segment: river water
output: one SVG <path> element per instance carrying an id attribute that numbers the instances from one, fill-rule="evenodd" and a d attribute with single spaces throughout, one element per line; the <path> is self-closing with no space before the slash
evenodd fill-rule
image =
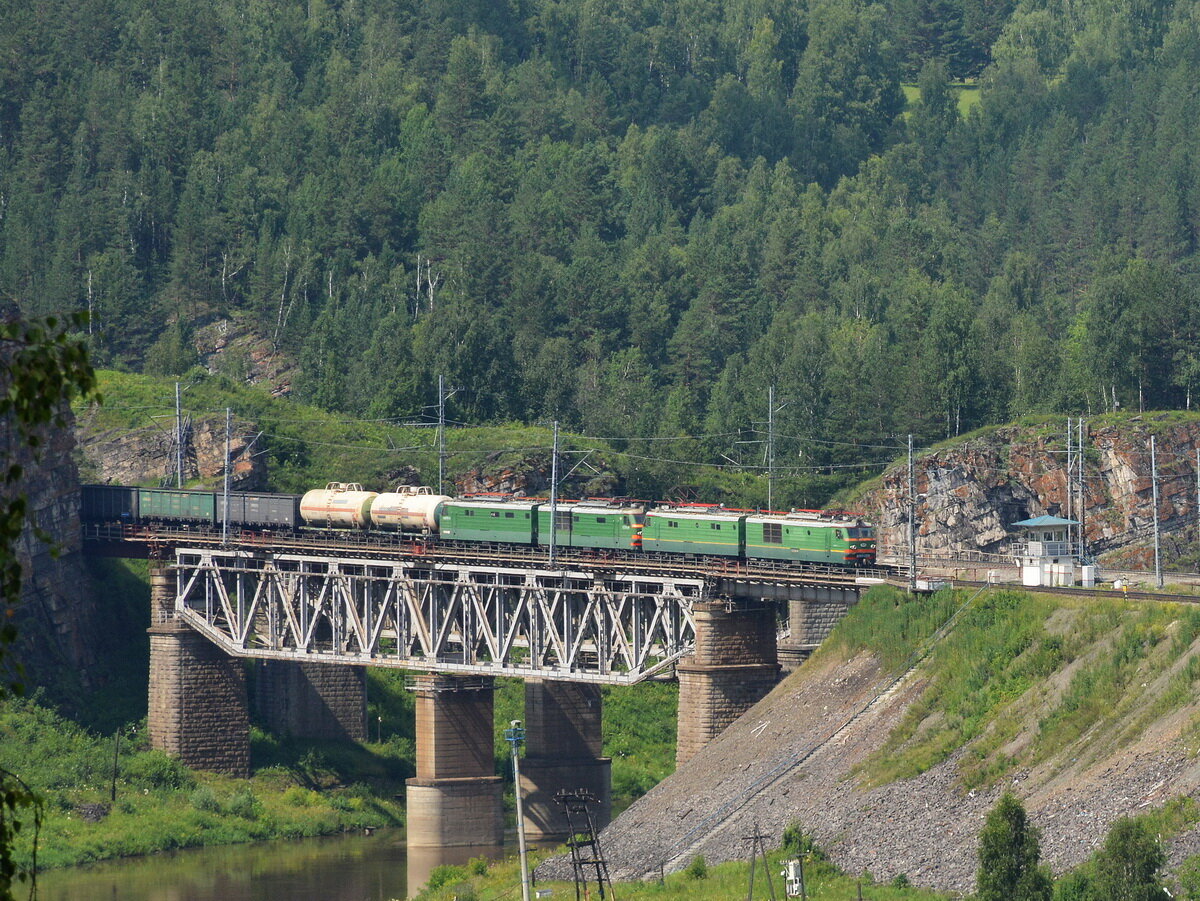
<path id="1" fill-rule="evenodd" d="M 409 884 L 416 889 L 426 882 L 432 869 L 442 863 L 460 864 L 475 856 L 496 857 L 502 848 L 415 849 L 407 853 L 401 830 L 382 830 L 370 836 L 353 836 L 195 849 L 46 872 L 38 876 L 38 901 L 261 901 L 389 901 L 406 898 Z"/>

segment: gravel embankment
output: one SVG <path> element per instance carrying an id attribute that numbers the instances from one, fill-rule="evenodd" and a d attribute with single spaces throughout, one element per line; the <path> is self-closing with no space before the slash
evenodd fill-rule
<path id="1" fill-rule="evenodd" d="M 682 867 L 698 853 L 711 863 L 747 856 L 750 836 L 756 826 L 776 845 L 785 826 L 796 819 L 846 872 L 868 871 L 879 881 L 904 873 L 914 883 L 944 890 L 967 892 L 974 888 L 977 837 L 987 812 L 1004 787 L 1011 787 L 1024 801 L 1033 821 L 1043 830 L 1043 856 L 1057 872 L 1080 863 L 1101 843 L 1111 822 L 1183 794 L 1195 794 L 1200 783 L 1200 764 L 1177 741 L 1180 716 L 1150 728 L 1141 740 L 1096 763 L 1059 759 L 985 791 L 964 792 L 958 780 L 956 756 L 915 778 L 873 788 L 858 785 L 851 772 L 877 750 L 917 696 L 921 687 L 919 670 L 839 731 L 890 682 L 872 657 L 864 654 L 851 660 L 803 667 L 671 777 L 628 809 L 601 837 L 613 879 L 645 878 Z M 1173 865 L 1200 850 L 1200 828 L 1177 839 L 1171 851 Z M 548 862 L 542 872 L 566 875 L 561 863 Z"/>

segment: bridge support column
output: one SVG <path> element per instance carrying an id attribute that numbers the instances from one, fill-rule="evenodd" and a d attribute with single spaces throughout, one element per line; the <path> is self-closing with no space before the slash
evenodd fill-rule
<path id="1" fill-rule="evenodd" d="M 367 737 L 366 716 L 365 667 L 310 662 L 263 661 L 254 674 L 254 699 L 256 711 L 273 731 L 298 737 L 321 739 L 365 741 Z"/>
<path id="2" fill-rule="evenodd" d="M 244 777 L 249 775 L 249 728 L 245 679 L 241 661 L 231 658 L 203 637 L 174 618 L 174 589 L 165 564 L 151 565 L 151 594 L 150 663 L 148 723 L 152 747 L 176 757 L 190 767 Z"/>
<path id="3" fill-rule="evenodd" d="M 416 691 L 417 775 L 407 782 L 408 846 L 419 847 L 499 846 L 503 841 L 502 792 L 501 778 L 494 774 L 493 681 L 489 678 L 460 678 L 448 676 L 423 676 Z"/>
<path id="4" fill-rule="evenodd" d="M 847 613 L 857 598 L 857 593 L 828 589 L 823 590 L 813 589 L 811 598 L 789 600 L 789 637 L 780 643 L 778 650 L 778 659 L 785 673 L 793 672 L 828 636 L 836 625 Z"/>
<path id="5" fill-rule="evenodd" d="M 592 812 L 600 829 L 611 820 L 611 759 L 602 756 L 602 701 L 600 688 L 596 685 L 553 680 L 527 680 L 525 684 L 526 755 L 521 762 L 521 781 L 526 835 L 532 841 L 561 841 L 568 837 L 567 823 L 561 807 L 553 798 L 558 791 L 584 789 L 592 793 L 600 802 Z"/>
<path id="6" fill-rule="evenodd" d="M 774 605 L 764 602 L 736 602 L 717 600 L 696 603 L 693 610 L 695 623 L 695 652 L 676 667 L 680 687 L 677 735 L 677 766 L 684 763 L 771 690 L 777 682 L 780 669 L 777 661 Z"/>

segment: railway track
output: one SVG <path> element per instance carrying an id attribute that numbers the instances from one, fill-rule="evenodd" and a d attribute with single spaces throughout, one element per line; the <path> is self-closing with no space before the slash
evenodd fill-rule
<path id="1" fill-rule="evenodd" d="M 626 551 L 581 552 L 570 549 L 559 549 L 552 567 L 546 548 L 420 540 L 389 535 L 345 533 L 291 535 L 274 532 L 241 531 L 224 540 L 218 530 L 165 528 L 119 523 L 87 523 L 83 532 L 84 544 L 97 552 L 107 550 L 125 556 L 169 557 L 175 547 L 238 549 L 250 552 L 326 554 L 332 556 L 371 559 L 390 558 L 433 563 L 463 563 L 545 570 L 616 570 L 658 577 L 698 578 L 779 585 L 853 586 L 896 577 L 890 568 L 852 568 L 821 565 Z M 138 553 L 121 553 L 122 549 Z"/>

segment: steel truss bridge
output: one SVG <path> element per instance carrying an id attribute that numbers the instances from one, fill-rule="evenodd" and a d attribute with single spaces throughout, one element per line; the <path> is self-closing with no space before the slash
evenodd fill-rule
<path id="1" fill-rule="evenodd" d="M 431 669 L 447 674 L 537 677 L 619 684 L 638 682 L 668 670 L 695 643 L 692 604 L 706 594 L 702 579 L 656 577 L 571 568 L 550 572 L 475 563 L 332 557 L 294 553 L 265 554 L 241 551 L 180 547 L 175 551 L 176 607 L 181 619 L 234 656 Z"/>
<path id="2" fill-rule="evenodd" d="M 798 569 L 784 564 L 630 554 L 600 555 L 567 551 L 551 566 L 545 548 L 426 545 L 386 537 L 378 541 L 345 534 L 288 536 L 268 533 L 242 533 L 223 543 L 219 533 L 112 524 L 86 524 L 83 543 L 88 552 L 170 559 L 175 578 L 175 606 L 178 617 L 232 656 L 392 667 L 460 676 L 508 676 L 618 684 L 673 677 L 673 665 L 695 647 L 694 605 L 701 601 L 732 597 L 783 600 L 800 590 L 856 590 L 864 574 L 839 568 Z"/>

